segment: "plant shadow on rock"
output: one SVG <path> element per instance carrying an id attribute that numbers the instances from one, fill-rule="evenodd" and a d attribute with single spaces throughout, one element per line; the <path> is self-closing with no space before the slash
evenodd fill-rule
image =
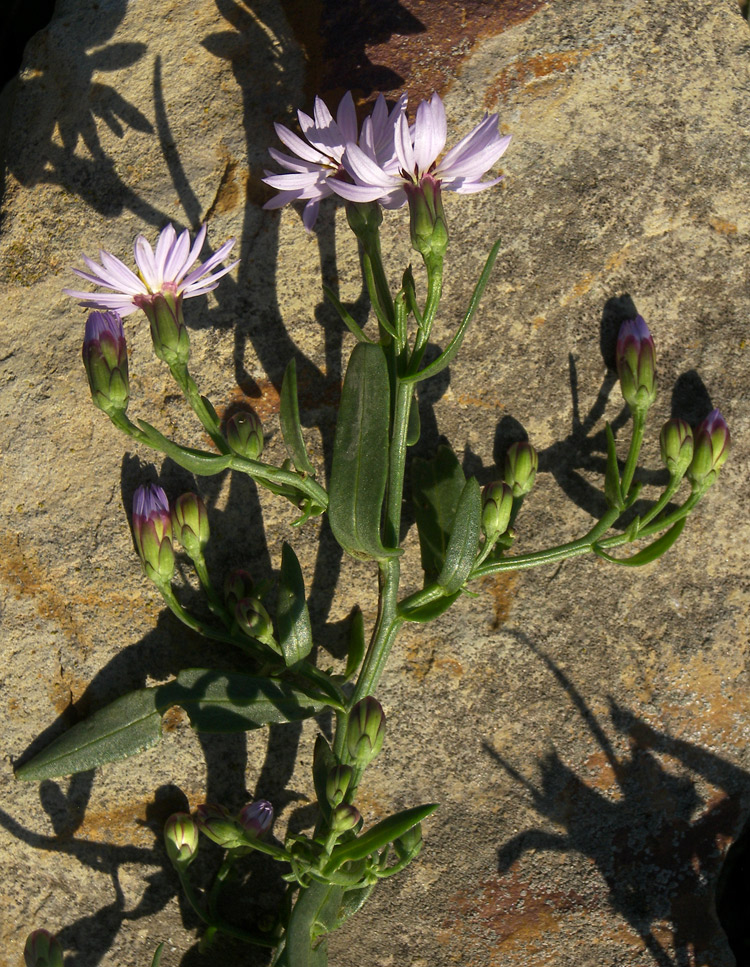
<path id="1" fill-rule="evenodd" d="M 716 886 L 723 860 L 720 844 L 735 835 L 741 823 L 750 775 L 712 752 L 658 730 L 610 698 L 610 721 L 616 732 L 627 737 L 630 748 L 628 756 L 618 757 L 608 736 L 569 677 L 550 657 L 521 635 L 517 635 L 545 665 L 568 696 L 613 773 L 612 796 L 580 779 L 554 749 L 539 762 L 539 782 L 530 781 L 486 742 L 485 750 L 502 769 L 526 789 L 537 812 L 562 832 L 534 828 L 518 834 L 498 849 L 498 872 L 511 878 L 522 856 L 531 851 L 577 853 L 592 860 L 607 886 L 609 908 L 639 934 L 658 967 L 709 967 L 718 929 L 715 905 Z M 663 756 L 676 761 L 722 793 L 707 802 L 702 800 L 691 777 L 673 774 L 664 766 Z M 670 923 L 674 957 L 660 941 L 653 927 Z"/>

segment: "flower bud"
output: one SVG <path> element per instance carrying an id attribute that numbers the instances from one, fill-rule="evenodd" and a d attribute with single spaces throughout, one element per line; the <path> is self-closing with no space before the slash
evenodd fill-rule
<path id="1" fill-rule="evenodd" d="M 340 834 L 356 827 L 361 820 L 361 815 L 353 805 L 342 803 L 333 810 L 331 818 L 331 830 Z"/>
<path id="2" fill-rule="evenodd" d="M 82 356 L 94 405 L 109 415 L 126 412 L 129 400 L 129 388 L 127 347 L 121 318 L 116 312 L 91 312 L 86 322 Z"/>
<path id="3" fill-rule="evenodd" d="M 144 572 L 148 578 L 158 585 L 169 583 L 174 570 L 174 555 L 172 545 L 172 527 L 168 501 L 164 490 L 155 484 L 147 484 L 138 487 L 134 494 L 132 519 L 135 541 L 142 563 Z"/>
<path id="4" fill-rule="evenodd" d="M 409 862 L 418 856 L 421 851 L 423 843 L 421 826 L 421 822 L 417 824 L 392 843 L 399 859 L 405 862 Z"/>
<path id="5" fill-rule="evenodd" d="M 186 869 L 196 857 L 199 843 L 199 832 L 197 823 L 189 813 L 179 812 L 170 816 L 167 820 L 164 827 L 164 836 L 166 851 L 171 862 L 176 869 Z"/>
<path id="6" fill-rule="evenodd" d="M 513 492 L 511 486 L 504 482 L 494 482 L 487 485 L 483 490 L 482 529 L 488 541 L 492 542 L 507 531 L 510 521 L 513 503 Z"/>
<path id="7" fill-rule="evenodd" d="M 272 826 L 274 818 L 274 812 L 272 804 L 266 800 L 259 800 L 245 805 L 239 815 L 239 821 L 245 831 L 246 835 L 252 838 L 257 838 L 266 834 Z"/>
<path id="8" fill-rule="evenodd" d="M 426 260 L 442 260 L 447 249 L 449 238 L 446 218 L 442 202 L 440 181 L 429 174 L 424 174 L 417 185 L 407 181 L 404 185 L 410 209 L 410 231 L 412 247 Z"/>
<path id="9" fill-rule="evenodd" d="M 257 598 L 250 597 L 240 600 L 235 607 L 235 616 L 241 629 L 249 636 L 267 644 L 275 643 L 272 622 L 268 612 Z"/>
<path id="10" fill-rule="evenodd" d="M 714 483 L 721 467 L 729 456 L 731 442 L 730 433 L 726 422 L 718 409 L 714 409 L 695 430 L 693 459 L 687 471 L 687 475 L 695 490 L 706 490 Z"/>
<path id="11" fill-rule="evenodd" d="M 61 945 L 55 936 L 45 929 L 38 929 L 28 935 L 24 949 L 24 959 L 26 967 L 63 967 L 63 953 Z"/>
<path id="12" fill-rule="evenodd" d="M 185 549 L 191 557 L 200 556 L 203 548 L 209 539 L 209 527 L 207 509 L 201 498 L 195 493 L 189 492 L 181 495 L 177 499 L 172 510 L 171 518 L 174 536 Z"/>
<path id="13" fill-rule="evenodd" d="M 262 452 L 264 444 L 263 428 L 260 419 L 253 410 L 244 410 L 234 414 L 226 423 L 226 438 L 232 450 L 241 456 L 251 460 L 257 460 Z"/>
<path id="14" fill-rule="evenodd" d="M 345 208 L 348 224 L 359 240 L 363 240 L 368 236 L 376 236 L 383 220 L 381 206 L 376 202 L 354 202 L 348 201 Z"/>
<path id="15" fill-rule="evenodd" d="M 197 806 L 195 817 L 199 830 L 208 838 L 225 849 L 231 849 L 246 845 L 244 828 L 237 820 L 233 818 L 226 808 L 218 804 L 207 803 Z"/>
<path id="16" fill-rule="evenodd" d="M 519 441 L 510 447 L 505 457 L 504 476 L 505 483 L 511 488 L 513 497 L 522 497 L 532 489 L 538 469 L 538 456 L 534 447 L 527 441 Z"/>
<path id="17" fill-rule="evenodd" d="M 640 315 L 634 319 L 625 321 L 620 328 L 616 348 L 616 363 L 623 397 L 633 411 L 637 410 L 644 412 L 652 405 L 656 397 L 655 352 L 653 339 L 647 325 Z"/>
<path id="18" fill-rule="evenodd" d="M 254 582 L 250 573 L 242 569 L 235 569 L 227 575 L 224 585 L 224 592 L 226 605 L 230 612 L 234 614 L 237 603 L 244 598 L 249 598 L 253 596 Z"/>
<path id="19" fill-rule="evenodd" d="M 350 713 L 346 737 L 348 751 L 356 763 L 361 766 L 365 766 L 378 755 L 382 747 L 385 735 L 385 718 L 382 707 L 378 701 L 372 696 L 368 696 L 355 704 Z"/>
<path id="20" fill-rule="evenodd" d="M 662 428 L 660 435 L 661 458 L 671 477 L 681 479 L 685 474 L 692 460 L 694 449 L 693 431 L 687 422 L 678 418 L 674 418 L 667 421 Z"/>
<path id="21" fill-rule="evenodd" d="M 189 358 L 190 348 L 189 335 L 184 322 L 182 306 L 183 295 L 161 290 L 159 293 L 134 296 L 133 302 L 144 311 L 149 321 L 152 340 L 156 356 L 171 366 L 184 366 Z"/>
<path id="22" fill-rule="evenodd" d="M 332 808 L 338 807 L 344 800 L 354 774 L 354 770 L 350 767 L 345 765 L 338 765 L 329 772 L 326 787 L 326 794 L 328 801 Z"/>

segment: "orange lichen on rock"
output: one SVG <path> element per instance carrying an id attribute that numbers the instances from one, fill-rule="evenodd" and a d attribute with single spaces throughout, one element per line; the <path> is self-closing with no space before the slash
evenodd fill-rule
<path id="1" fill-rule="evenodd" d="M 486 92 L 484 106 L 489 110 L 494 110 L 499 99 L 505 100 L 511 91 L 528 85 L 532 82 L 561 75 L 590 55 L 599 47 L 584 51 L 567 51 L 544 53 L 515 61 L 498 73 Z"/>

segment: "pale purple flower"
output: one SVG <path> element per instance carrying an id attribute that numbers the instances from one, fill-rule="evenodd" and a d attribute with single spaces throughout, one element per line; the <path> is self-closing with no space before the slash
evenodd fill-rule
<path id="1" fill-rule="evenodd" d="M 307 202 L 303 212 L 303 223 L 309 232 L 317 219 L 321 199 L 334 194 L 335 180 L 346 176 L 342 162 L 347 145 L 358 141 L 358 130 L 355 106 L 351 93 L 347 92 L 339 104 L 335 121 L 328 108 L 319 97 L 315 97 L 313 117 L 298 110 L 299 124 L 307 142 L 281 124 L 275 124 L 275 130 L 281 141 L 296 157 L 290 156 L 272 148 L 268 150 L 274 160 L 290 173 L 276 174 L 266 170 L 265 183 L 280 193 L 264 205 L 265 210 L 279 208 L 292 201 L 303 200 Z M 381 93 L 376 102 L 372 113 L 363 123 L 359 140 L 370 156 L 387 170 L 397 164 L 394 143 L 394 132 L 406 107 L 406 95 L 402 96 L 390 112 Z"/>
<path id="2" fill-rule="evenodd" d="M 447 140 L 447 125 L 444 106 L 437 93 L 418 106 L 415 123 L 410 126 L 404 112 L 400 115 L 394 127 L 394 142 L 395 164 L 382 164 L 362 138 L 359 145 L 348 143 L 343 159 L 344 168 L 354 183 L 339 179 L 332 183 L 333 190 L 345 199 L 356 202 L 379 201 L 384 207 L 399 208 L 407 201 L 407 188 L 418 187 L 425 176 L 429 175 L 445 189 L 463 193 L 478 192 L 497 184 L 502 177 L 481 181 L 483 177 L 507 149 L 511 136 L 500 137 L 498 126 L 498 114 L 486 115 L 482 121 L 438 162 Z"/>
<path id="3" fill-rule="evenodd" d="M 83 259 L 88 271 L 73 268 L 73 272 L 86 281 L 110 290 L 113 294 L 63 289 L 65 294 L 81 300 L 83 305 L 94 308 L 113 310 L 124 316 L 140 308 L 156 294 L 165 294 L 190 298 L 202 295 L 216 288 L 220 279 L 239 263 L 237 261 L 215 271 L 234 245 L 234 238 L 228 241 L 204 263 L 193 269 L 206 237 L 206 225 L 201 227 L 191 248 L 189 232 L 185 230 L 178 236 L 171 223 L 160 232 L 155 251 L 143 235 L 137 237 L 134 244 L 134 257 L 138 272 L 134 272 L 115 256 L 103 249 L 99 252 L 100 264 L 84 255 Z"/>

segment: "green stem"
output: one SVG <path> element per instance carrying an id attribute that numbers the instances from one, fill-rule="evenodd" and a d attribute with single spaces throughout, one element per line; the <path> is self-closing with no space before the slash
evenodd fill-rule
<path id="1" fill-rule="evenodd" d="M 429 340 L 432 326 L 436 317 L 442 293 L 443 259 L 437 259 L 427 266 L 428 272 L 428 291 L 421 325 L 418 329 L 413 352 L 408 369 L 409 374 L 417 373 Z"/>
<path id="2" fill-rule="evenodd" d="M 633 413 L 633 426 L 630 446 L 621 480 L 621 493 L 627 504 L 631 486 L 643 440 L 647 410 L 635 409 Z"/>
<path id="3" fill-rule="evenodd" d="M 263 935 L 257 932 L 244 930 L 233 926 L 225 921 L 221 917 L 214 915 L 213 917 L 206 913 L 185 871 L 177 869 L 182 888 L 188 901 L 193 909 L 203 922 L 212 928 L 244 942 L 270 948 L 277 946 L 277 940 Z"/>
<path id="4" fill-rule="evenodd" d="M 220 430 L 220 426 L 212 407 L 210 408 L 203 398 L 197 385 L 189 373 L 187 364 L 170 366 L 170 371 L 173 377 L 180 387 L 188 402 L 200 421 L 202 425 L 218 449 L 220 453 L 225 454 L 229 453 L 230 449 Z"/>

